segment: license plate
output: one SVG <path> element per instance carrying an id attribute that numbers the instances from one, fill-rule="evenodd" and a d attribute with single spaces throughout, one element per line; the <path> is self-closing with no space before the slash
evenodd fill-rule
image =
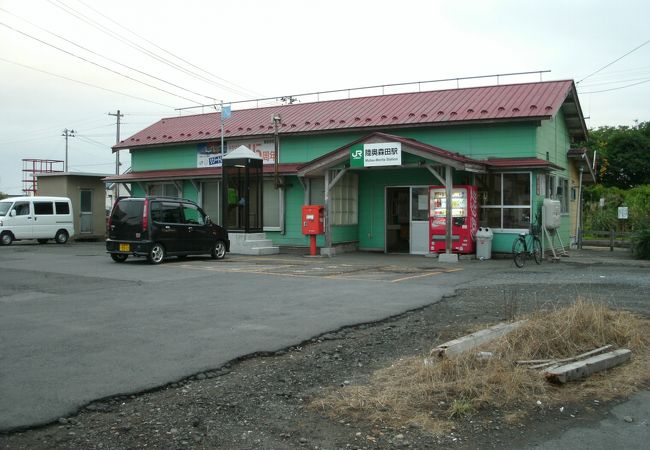
<path id="1" fill-rule="evenodd" d="M 129 252 L 130 250 L 130 244 L 119 244 L 119 251 L 124 252 Z"/>

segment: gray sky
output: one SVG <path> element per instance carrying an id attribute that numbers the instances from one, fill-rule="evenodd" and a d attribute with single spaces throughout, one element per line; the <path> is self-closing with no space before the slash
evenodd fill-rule
<path id="1" fill-rule="evenodd" d="M 542 79 L 586 79 L 578 84 L 582 108 L 590 128 L 606 125 L 634 125 L 634 120 L 650 121 L 650 43 L 643 46 L 595 75 L 589 75 L 650 40 L 650 1 L 518 1 L 358 0 L 301 1 L 117 0 L 0 0 L 0 68 L 2 76 L 0 110 L 0 191 L 21 194 L 23 158 L 65 159 L 64 128 L 76 130 L 77 136 L 69 140 L 69 171 L 114 173 L 115 118 L 107 113 L 123 112 L 122 139 L 165 117 L 179 115 L 175 108 L 214 102 L 209 98 L 230 101 L 363 86 L 524 71 L 551 70 Z M 192 72 L 187 74 L 144 53 L 143 49 Z M 501 83 L 540 80 L 537 76 L 502 78 Z M 123 152 L 124 169 L 130 165 L 128 156 Z M 455 87 L 443 82 L 430 88 Z M 481 84 L 494 84 L 496 79 L 486 79 Z"/>

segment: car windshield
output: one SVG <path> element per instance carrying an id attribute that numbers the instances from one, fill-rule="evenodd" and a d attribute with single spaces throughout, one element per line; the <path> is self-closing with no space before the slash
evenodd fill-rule
<path id="1" fill-rule="evenodd" d="M 13 203 L 14 202 L 0 202 L 0 217 L 2 217 L 6 215 L 10 208 Z"/>

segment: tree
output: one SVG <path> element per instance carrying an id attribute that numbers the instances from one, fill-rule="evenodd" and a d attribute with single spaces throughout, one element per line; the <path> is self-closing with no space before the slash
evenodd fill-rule
<path id="1" fill-rule="evenodd" d="M 614 127 L 601 127 L 595 130 L 591 130 L 589 139 L 586 144 L 589 149 L 598 153 L 601 162 L 599 173 L 601 182 L 606 186 L 617 187 L 625 189 L 645 184 L 650 184 L 650 122 L 643 122 L 631 127 L 624 126 Z"/>
<path id="2" fill-rule="evenodd" d="M 4 199 L 8 197 L 8 194 L 4 193 L 5 192 L 0 191 L 0 200 Z"/>

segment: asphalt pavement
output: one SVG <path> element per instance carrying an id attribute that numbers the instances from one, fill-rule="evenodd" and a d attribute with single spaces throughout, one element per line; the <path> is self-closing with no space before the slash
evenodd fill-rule
<path id="1" fill-rule="evenodd" d="M 433 303 L 463 287 L 517 282 L 523 285 L 563 283 L 578 290 L 581 283 L 599 284 L 620 294 L 622 285 L 641 292 L 650 292 L 650 262 L 631 260 L 627 252 L 575 251 L 559 262 L 515 268 L 510 259 L 462 260 L 455 264 L 440 264 L 437 259 L 418 256 L 356 253 L 327 258 L 314 258 L 285 254 L 261 257 L 229 255 L 222 261 L 200 258 L 173 260 L 152 267 L 140 258 L 116 265 L 103 251 L 103 243 L 74 243 L 63 245 L 23 243 L 0 249 L 0 431 L 44 424 L 70 414 L 96 399 L 151 389 L 222 365 L 243 355 L 279 350 L 345 326 L 376 321 Z M 636 298 L 631 307 L 649 313 L 650 309 Z"/>

